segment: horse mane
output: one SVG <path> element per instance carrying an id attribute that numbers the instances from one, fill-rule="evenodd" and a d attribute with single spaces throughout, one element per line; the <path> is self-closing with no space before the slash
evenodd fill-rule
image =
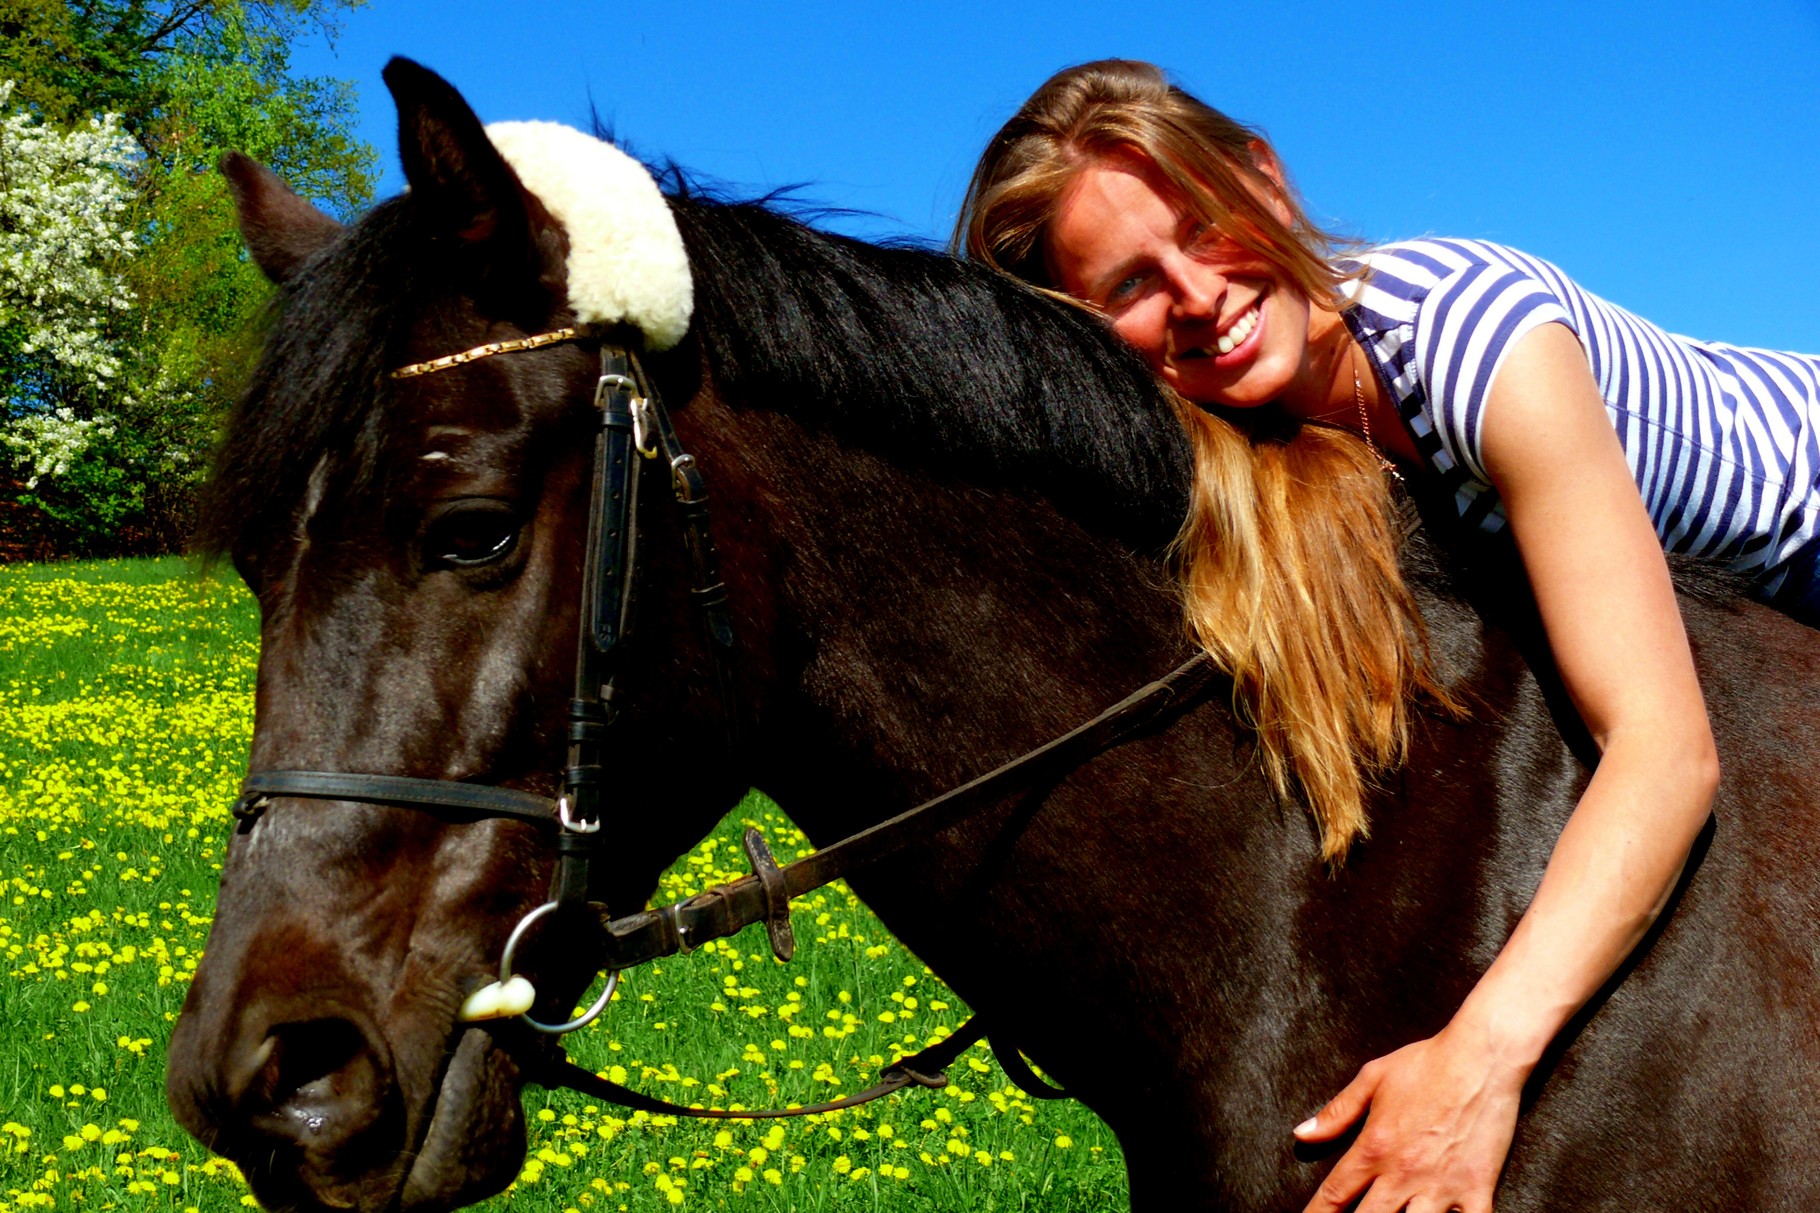
<path id="1" fill-rule="evenodd" d="M 382 401 L 389 370 L 402 362 L 399 353 L 419 290 L 422 241 L 415 238 L 407 196 L 377 205 L 274 293 L 267 307 L 265 347 L 223 433 L 200 508 L 193 546 L 205 558 L 249 552 L 255 538 L 289 526 L 313 470 L 305 455 L 323 451 L 331 460 L 330 471 L 353 493 L 370 486 L 387 438 Z"/>
<path id="2" fill-rule="evenodd" d="M 1036 491 L 1088 526 L 1153 554 L 1175 537 L 1187 508 L 1192 455 L 1173 403 L 1142 359 L 1118 341 L 1103 322 L 990 270 L 922 247 L 873 244 L 817 230 L 767 205 L 707 198 L 683 183 L 672 201 L 696 277 L 696 334 L 713 378 L 730 399 L 786 413 L 806 426 L 827 428 L 898 462 L 974 483 L 1016 486 Z"/>
<path id="3" fill-rule="evenodd" d="M 827 427 L 894 460 L 955 478 L 1031 489 L 1089 526 L 1154 555 L 1169 544 L 1186 512 L 1191 455 L 1173 404 L 1146 365 L 1098 320 L 980 267 L 926 249 L 872 244 L 820 231 L 764 202 L 714 199 L 671 175 L 671 200 L 695 271 L 696 311 L 691 333 L 728 398 L 784 412 L 808 426 Z M 201 512 L 195 547 L 206 555 L 243 552 L 254 537 L 287 525 L 312 470 L 298 453 L 330 452 L 332 473 L 345 492 L 369 484 L 386 441 L 385 376 L 396 363 L 420 293 L 422 241 L 413 237 L 408 196 L 377 205 L 274 296 L 268 345 L 225 432 Z"/>

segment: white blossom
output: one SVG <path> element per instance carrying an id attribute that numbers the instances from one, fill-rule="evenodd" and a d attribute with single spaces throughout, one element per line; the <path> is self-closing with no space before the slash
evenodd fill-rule
<path id="1" fill-rule="evenodd" d="M 36 488 L 42 477 L 64 475 L 92 437 L 105 437 L 114 433 L 113 419 L 105 416 L 91 420 L 77 419 L 69 408 L 61 407 L 49 411 L 29 414 L 17 420 L 7 429 L 0 432 L 0 442 L 14 449 L 32 471 L 26 483 L 28 488 Z"/>
<path id="2" fill-rule="evenodd" d="M 119 128 L 118 115 L 109 114 L 65 133 L 46 126 L 30 113 L 12 106 L 13 81 L 0 81 L 0 327 L 16 333 L 20 355 L 50 360 L 64 374 L 99 394 L 117 394 L 122 363 L 108 335 L 108 320 L 133 306 L 123 270 L 136 245 L 128 220 L 132 189 L 128 175 L 140 153 L 134 141 Z M 27 412 L 0 436 L 35 468 L 32 480 L 64 470 L 99 422 L 79 421 L 62 408 L 45 414 L 43 403 L 12 399 L 8 412 Z"/>

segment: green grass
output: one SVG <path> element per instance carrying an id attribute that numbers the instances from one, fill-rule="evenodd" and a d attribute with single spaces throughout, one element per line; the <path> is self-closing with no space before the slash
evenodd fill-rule
<path id="1" fill-rule="evenodd" d="M 34 1208 L 199 1211 L 236 1208 L 251 1199 L 233 1166 L 211 1158 L 175 1126 L 163 1104 L 163 1047 L 207 935 L 229 822 L 226 810 L 244 768 L 257 655 L 257 610 L 235 580 L 202 580 L 181 560 L 0 566 L 0 1213 Z M 527 1091 L 532 1153 L 516 1185 L 481 1208 L 542 1213 L 604 1209 L 1103 1209 L 1126 1204 L 1123 1164 L 1104 1126 L 1075 1104 L 1029 1101 L 978 1047 L 953 1067 L 947 1091 L 902 1093 L 866 1107 L 797 1121 L 722 1124 L 620 1113 L 568 1092 Z M 796 904 L 799 957 L 786 967 L 768 956 L 759 931 L 628 974 L 605 1019 L 570 1038 L 577 1060 L 665 1098 L 749 1107 L 823 1100 L 870 1086 L 880 1065 L 960 1025 L 966 1009 L 838 884 Z M 776 806 L 754 795 L 664 877 L 658 896 L 668 901 L 739 874 L 738 830 L 749 821 L 764 830 L 782 860 L 808 846 Z"/>

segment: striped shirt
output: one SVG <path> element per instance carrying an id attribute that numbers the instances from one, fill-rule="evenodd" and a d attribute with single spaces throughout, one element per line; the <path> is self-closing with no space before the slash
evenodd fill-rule
<path id="1" fill-rule="evenodd" d="M 1504 527 L 1504 513 L 1483 466 L 1481 436 L 1485 401 L 1501 360 L 1520 337 L 1542 323 L 1563 323 L 1579 338 L 1664 550 L 1714 559 L 1752 577 L 1763 597 L 1777 596 L 1795 570 L 1783 596 L 1814 601 L 1820 580 L 1820 358 L 1702 342 L 1667 332 L 1584 291 L 1552 265 L 1508 248 L 1474 240 L 1425 239 L 1380 246 L 1340 265 L 1364 264 L 1369 272 L 1343 290 L 1356 305 L 1342 314 L 1375 367 L 1423 457 L 1453 492 L 1457 509 L 1467 524 L 1494 531 Z"/>

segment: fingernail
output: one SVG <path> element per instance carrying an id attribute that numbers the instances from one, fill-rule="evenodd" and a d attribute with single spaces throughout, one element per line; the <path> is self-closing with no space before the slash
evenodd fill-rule
<path id="1" fill-rule="evenodd" d="M 1294 1134 L 1299 1136 L 1307 1134 L 1314 1131 L 1317 1127 L 1318 1121 L 1318 1117 L 1312 1117 L 1297 1126 L 1293 1129 Z"/>

